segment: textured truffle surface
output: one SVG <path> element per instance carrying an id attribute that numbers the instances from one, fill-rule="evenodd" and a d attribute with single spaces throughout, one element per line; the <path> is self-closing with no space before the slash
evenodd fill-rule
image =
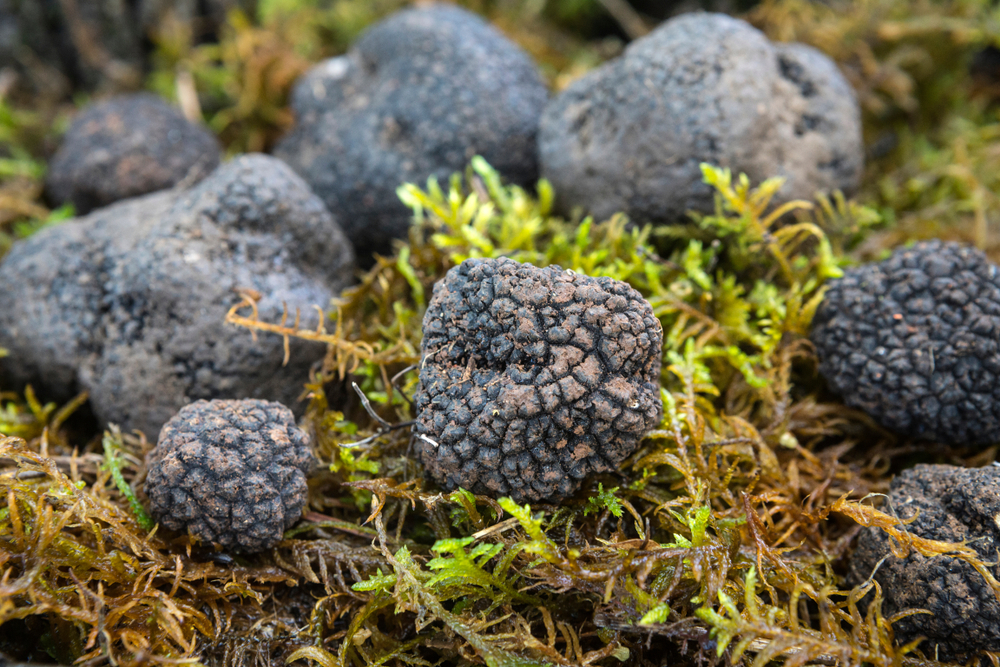
<path id="1" fill-rule="evenodd" d="M 815 316 L 811 336 L 820 359 L 820 372 L 848 405 L 864 410 L 885 427 L 904 435 L 955 444 L 984 444 L 1000 441 L 1000 274 L 981 251 L 960 244 L 931 241 L 895 251 L 888 260 L 847 270 L 844 276 L 829 283 L 829 290 Z"/>
<path id="2" fill-rule="evenodd" d="M 403 182 L 424 183 L 429 176 L 445 179 L 465 167 L 474 155 L 482 155 L 509 180 L 526 185 L 537 178 L 536 137 L 538 120 L 548 96 L 546 88 L 529 56 L 476 15 L 451 5 L 434 5 L 399 12 L 370 28 L 347 55 L 318 64 L 295 85 L 292 101 L 298 124 L 274 151 L 304 177 L 339 218 L 362 259 L 373 251 L 387 251 L 392 238 L 404 238 L 412 216 L 395 194 Z"/>
<path id="3" fill-rule="evenodd" d="M 416 395 L 418 450 L 429 475 L 446 490 L 458 487 L 493 496 L 508 495 L 520 501 L 557 500 L 572 494 L 588 474 L 613 471 L 636 447 L 643 434 L 659 424 L 662 414 L 660 391 L 662 329 L 649 304 L 630 285 L 613 279 L 583 276 L 554 266 L 542 269 L 505 259 L 467 259 L 436 284 L 424 321 L 419 390 Z"/>
<path id="4" fill-rule="evenodd" d="M 296 426 L 292 412 L 280 403 L 246 399 L 198 401 L 184 407 L 163 426 L 156 448 L 151 452 L 145 488 L 153 518 L 171 530 L 186 531 L 202 540 L 213 542 L 238 551 L 256 552 L 273 546 L 298 519 L 307 500 L 306 476 L 313 462 L 308 435 Z"/>
<path id="5" fill-rule="evenodd" d="M 773 44 L 750 24 L 721 14 L 693 13 L 671 19 L 645 37 L 632 42 L 621 57 L 598 68 L 569 86 L 547 105 L 540 124 L 539 147 L 542 175 L 553 183 L 560 207 L 582 206 L 600 219 L 622 210 L 638 221 L 671 222 L 684 218 L 690 209 L 709 213 L 714 209 L 712 188 L 703 182 L 700 164 L 706 162 L 746 173 L 754 182 L 778 175 L 787 179 L 777 199 L 812 198 L 816 190 L 855 190 L 863 163 L 860 112 L 852 90 L 833 62 L 816 50 L 800 44 Z"/>
<path id="6" fill-rule="evenodd" d="M 881 586 L 885 602 L 882 612 L 887 616 L 909 609 L 926 609 L 932 613 L 909 616 L 893 624 L 897 640 L 901 645 L 922 635 L 928 638 L 920 646 L 924 654 L 933 658 L 936 653 L 942 661 L 966 658 L 978 650 L 1000 651 L 1000 604 L 986 580 L 969 564 L 946 556 L 927 558 L 914 552 L 903 560 L 891 555 L 887 535 L 879 529 L 869 528 L 862 533 L 851 563 L 851 578 L 854 584 L 866 581 L 881 559 L 889 556 L 876 571 L 875 578 Z M 922 538 L 954 542 L 967 541 L 985 563 L 996 563 L 1000 537 L 997 519 L 1000 514 L 1000 467 L 970 469 L 941 465 L 919 465 L 902 473 L 893 480 L 888 500 L 901 519 L 917 518 L 905 526 L 908 532 Z M 994 576 L 1000 576 L 1000 569 L 995 565 L 989 568 Z"/>
<path id="7" fill-rule="evenodd" d="M 0 264 L 0 345 L 11 353 L 0 361 L 0 379 L 18 388 L 29 382 L 50 400 L 63 400 L 86 388 L 98 419 L 154 436 L 179 408 L 195 399 L 261 397 L 294 405 L 312 363 L 323 356 L 322 346 L 292 341 L 290 364 L 283 365 L 284 352 L 281 337 L 261 336 L 255 341 L 249 332 L 224 325 L 225 312 L 240 300 L 238 289 L 257 290 L 259 316 L 266 321 L 280 320 L 284 305 L 302 310 L 304 327 L 317 322 L 312 304 L 324 305 L 353 279 L 354 261 L 350 243 L 324 205 L 286 164 L 268 156 L 248 155 L 230 161 L 189 191 L 171 190 L 127 200 L 38 233 L 14 246 Z"/>
<path id="8" fill-rule="evenodd" d="M 169 188 L 187 178 L 195 181 L 207 175 L 220 163 L 221 149 L 216 139 L 209 131 L 186 120 L 179 111 L 154 95 L 142 93 L 120 96 L 92 105 L 74 119 L 51 163 L 46 182 L 46 194 L 55 205 L 72 202 L 78 214 L 85 214 L 96 208 L 127 198 Z"/>

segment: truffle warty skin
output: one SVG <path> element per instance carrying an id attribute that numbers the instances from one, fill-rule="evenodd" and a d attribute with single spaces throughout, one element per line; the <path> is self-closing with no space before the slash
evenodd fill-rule
<path id="1" fill-rule="evenodd" d="M 833 281 L 815 317 L 811 336 L 820 360 L 820 372 L 848 405 L 865 411 L 884 427 L 902 435 L 957 445 L 980 445 L 1000 441 L 1000 272 L 979 249 L 935 240 L 896 250 L 886 261 L 849 269 L 842 278 Z"/>
<path id="2" fill-rule="evenodd" d="M 153 517 L 166 528 L 187 532 L 199 539 L 242 552 L 257 552 L 272 547 L 300 517 L 307 500 L 306 476 L 314 462 L 308 435 L 296 426 L 292 412 L 280 403 L 251 399 L 200 401 L 185 406 L 163 427 L 156 447 L 151 453 L 145 488 Z"/>
<path id="3" fill-rule="evenodd" d="M 636 447 L 645 433 L 659 425 L 662 415 L 660 388 L 662 329 L 649 304 L 628 284 L 608 278 L 593 278 L 552 266 L 543 269 L 504 258 L 466 260 L 437 283 L 424 320 L 420 388 L 417 394 L 417 447 L 428 474 L 445 489 L 463 488 L 482 495 L 508 495 L 518 501 L 555 501 L 574 493 L 589 474 L 613 471 Z"/>

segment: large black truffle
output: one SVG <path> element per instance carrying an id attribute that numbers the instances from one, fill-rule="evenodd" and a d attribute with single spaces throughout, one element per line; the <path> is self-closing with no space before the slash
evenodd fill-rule
<path id="1" fill-rule="evenodd" d="M 176 109 L 151 93 L 119 96 L 90 106 L 74 119 L 51 163 L 46 182 L 46 194 L 56 206 L 71 201 L 79 215 L 126 198 L 169 188 L 186 179 L 194 183 L 214 170 L 221 158 L 221 148 L 215 137 L 205 128 L 191 123 Z"/>
<path id="2" fill-rule="evenodd" d="M 861 533 L 856 551 L 852 556 L 850 577 L 852 585 L 864 582 L 874 570 L 885 600 L 882 611 L 887 617 L 905 610 L 927 609 L 931 614 L 910 615 L 893 624 L 896 639 L 902 644 L 921 636 L 928 638 L 919 646 L 925 655 L 945 661 L 959 659 L 964 661 L 978 650 L 1000 651 L 1000 605 L 990 585 L 970 564 L 947 556 L 928 558 L 914 552 L 903 560 L 890 555 L 889 538 L 882 529 L 870 528 Z M 1000 467 L 970 469 L 941 465 L 919 465 L 902 473 L 893 480 L 889 496 L 891 506 L 902 520 L 915 519 L 904 527 L 910 533 L 921 538 L 951 542 L 966 542 L 985 563 L 996 563 L 1000 539 Z M 1000 570 L 994 565 L 991 570 L 995 576 L 1000 576 Z"/>
<path id="3" fill-rule="evenodd" d="M 343 224 L 362 261 L 373 251 L 386 252 L 392 238 L 404 238 L 412 216 L 395 194 L 403 182 L 424 183 L 431 175 L 442 180 L 465 167 L 474 155 L 482 155 L 509 181 L 530 185 L 537 178 L 536 135 L 538 121 L 547 98 L 547 89 L 530 57 L 477 15 L 452 5 L 434 5 L 399 12 L 370 28 L 347 55 L 319 63 L 296 84 L 292 99 L 297 125 L 274 151 L 304 177 Z"/>
<path id="4" fill-rule="evenodd" d="M 811 337 L 820 359 L 820 372 L 848 405 L 864 410 L 885 427 L 900 434 L 954 444 L 985 444 L 1000 441 L 1000 274 L 981 251 L 963 245 L 933 241 L 898 250 L 885 261 L 848 270 L 842 278 L 832 281 L 814 320 Z"/>
<path id="5" fill-rule="evenodd" d="M 417 448 L 429 475 L 446 490 L 461 487 L 480 494 L 509 495 L 519 501 L 558 500 L 574 492 L 588 474 L 612 471 L 635 449 L 642 435 L 659 424 L 662 414 L 660 391 L 662 329 L 650 306 L 631 285 L 605 277 L 593 278 L 552 266 L 544 269 L 505 259 L 468 259 L 437 283 L 424 319 L 420 388 L 417 394 Z"/>
<path id="6" fill-rule="evenodd" d="M 153 518 L 171 530 L 186 531 L 197 538 L 239 551 L 256 552 L 273 546 L 298 519 L 307 500 L 306 476 L 314 462 L 308 435 L 296 426 L 292 412 L 280 403 L 248 399 L 197 401 L 184 407 L 163 427 L 156 448 L 151 452 L 145 488 Z"/>
<path id="7" fill-rule="evenodd" d="M 622 56 L 582 76 L 548 104 L 540 121 L 539 148 L 542 175 L 553 183 L 562 210 L 579 205 L 600 219 L 622 210 L 637 221 L 672 222 L 686 218 L 690 209 L 710 213 L 714 210 L 714 190 L 703 181 L 700 164 L 706 162 L 746 173 L 754 182 L 778 175 L 786 178 L 778 199 L 812 198 L 817 190 L 852 190 L 858 186 L 863 160 L 860 111 L 851 87 L 830 59 L 806 45 L 771 43 L 765 35 L 742 20 L 714 13 L 688 13 L 666 21 L 650 34 L 631 43 Z"/>
<path id="8" fill-rule="evenodd" d="M 261 398 L 295 404 L 311 365 L 323 356 L 322 346 L 292 340 L 290 363 L 284 365 L 283 341 L 277 336 L 252 337 L 250 332 L 224 325 L 225 312 L 240 301 L 240 290 L 256 291 L 260 318 L 278 322 L 285 307 L 302 309 L 302 326 L 315 326 L 318 317 L 311 306 L 326 304 L 353 280 L 354 256 L 349 242 L 325 206 L 287 165 L 270 156 L 246 155 L 224 164 L 199 184 L 187 190 L 174 189 L 126 200 L 38 233 L 15 244 L 0 264 L 0 345 L 11 353 L 0 359 L 0 383 L 18 389 L 29 383 L 49 400 L 65 400 L 81 389 L 89 392 L 93 410 L 100 421 L 142 431 L 152 438 L 177 410 L 193 400 L 219 398 Z"/>

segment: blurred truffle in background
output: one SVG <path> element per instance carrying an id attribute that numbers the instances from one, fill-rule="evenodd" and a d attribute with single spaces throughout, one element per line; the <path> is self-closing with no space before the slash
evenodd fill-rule
<path id="1" fill-rule="evenodd" d="M 46 194 L 54 206 L 72 203 L 78 216 L 123 199 L 169 188 L 183 181 L 193 184 L 214 170 L 221 158 L 221 148 L 217 139 L 208 129 L 190 122 L 178 110 L 151 93 L 119 96 L 94 104 L 75 117 L 50 165 L 46 183 Z"/>
<path id="2" fill-rule="evenodd" d="M 0 267 L 0 346 L 11 354 L 0 358 L 0 375 L 17 390 L 31 383 L 46 400 L 67 400 L 80 389 L 89 391 L 91 407 L 101 424 L 116 423 L 126 431 L 137 429 L 152 438 L 179 408 L 195 399 L 254 397 L 296 404 L 312 364 L 323 357 L 323 346 L 292 340 L 288 364 L 281 336 L 261 336 L 255 340 L 251 332 L 231 329 L 225 323 L 226 310 L 241 302 L 241 294 L 254 294 L 257 314 L 266 321 L 279 321 L 286 307 L 302 309 L 302 326 L 316 326 L 315 304 L 326 304 L 354 279 L 354 252 L 334 218 L 298 175 L 281 161 L 266 155 L 244 155 L 226 163 L 192 188 L 167 190 L 123 201 L 42 231 L 14 245 Z"/>
<path id="3" fill-rule="evenodd" d="M 548 92 L 533 61 L 525 52 L 477 15 L 457 7 L 441 4 L 401 11 L 371 27 L 346 55 L 320 63 L 297 83 L 291 100 L 297 124 L 273 152 L 300 173 L 343 224 L 363 264 L 371 264 L 371 252 L 388 253 L 392 239 L 406 237 L 412 214 L 397 198 L 396 189 L 404 182 L 424 183 L 432 175 L 442 181 L 466 167 L 471 158 L 480 154 L 510 182 L 528 186 L 537 179 L 536 131 Z"/>
<path id="4" fill-rule="evenodd" d="M 676 222 L 687 218 L 688 211 L 712 212 L 714 204 L 712 188 L 704 182 L 700 164 L 705 162 L 747 174 L 754 183 L 777 175 L 787 179 L 775 200 L 812 199 L 817 191 L 840 190 L 850 194 L 858 187 L 863 161 L 860 111 L 852 88 L 829 57 L 806 45 L 773 43 L 746 22 L 721 14 L 695 13 L 671 19 L 646 36 L 631 43 L 622 56 L 584 75 L 549 103 L 541 120 L 539 146 L 542 175 L 553 183 L 563 212 L 578 206 L 601 220 L 621 210 L 637 222 Z"/>
<path id="5" fill-rule="evenodd" d="M 141 87 L 149 66 L 148 55 L 152 38 L 168 20 L 187 27 L 195 40 L 212 39 L 226 21 L 228 12 L 238 8 L 252 15 L 256 10 L 257 0 L 91 0 L 69 2 L 58 0 L 0 0 L 0 66 L 18 74 L 18 85 L 28 94 L 50 99 L 62 97 L 78 90 L 112 93 L 136 90 Z"/>

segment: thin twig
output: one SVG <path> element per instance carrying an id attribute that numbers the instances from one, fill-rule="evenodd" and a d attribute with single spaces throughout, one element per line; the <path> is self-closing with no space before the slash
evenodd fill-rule
<path id="1" fill-rule="evenodd" d="M 371 406 L 367 397 L 357 383 L 352 381 L 352 386 L 355 392 L 357 393 L 361 400 L 364 408 L 369 415 L 385 428 L 390 428 L 391 424 L 375 412 Z"/>
<path id="2" fill-rule="evenodd" d="M 416 420 L 409 420 L 395 424 L 391 424 L 384 428 L 378 430 L 372 435 L 357 442 L 341 444 L 340 447 L 350 448 L 354 448 L 365 445 L 392 431 L 413 426 L 416 422 Z"/>
<path id="3" fill-rule="evenodd" d="M 391 386 L 397 390 L 400 394 L 408 403 L 412 408 L 414 405 L 412 399 L 396 384 L 402 376 L 411 371 L 417 369 L 417 365 L 413 364 L 408 366 L 393 376 L 390 381 Z"/>

